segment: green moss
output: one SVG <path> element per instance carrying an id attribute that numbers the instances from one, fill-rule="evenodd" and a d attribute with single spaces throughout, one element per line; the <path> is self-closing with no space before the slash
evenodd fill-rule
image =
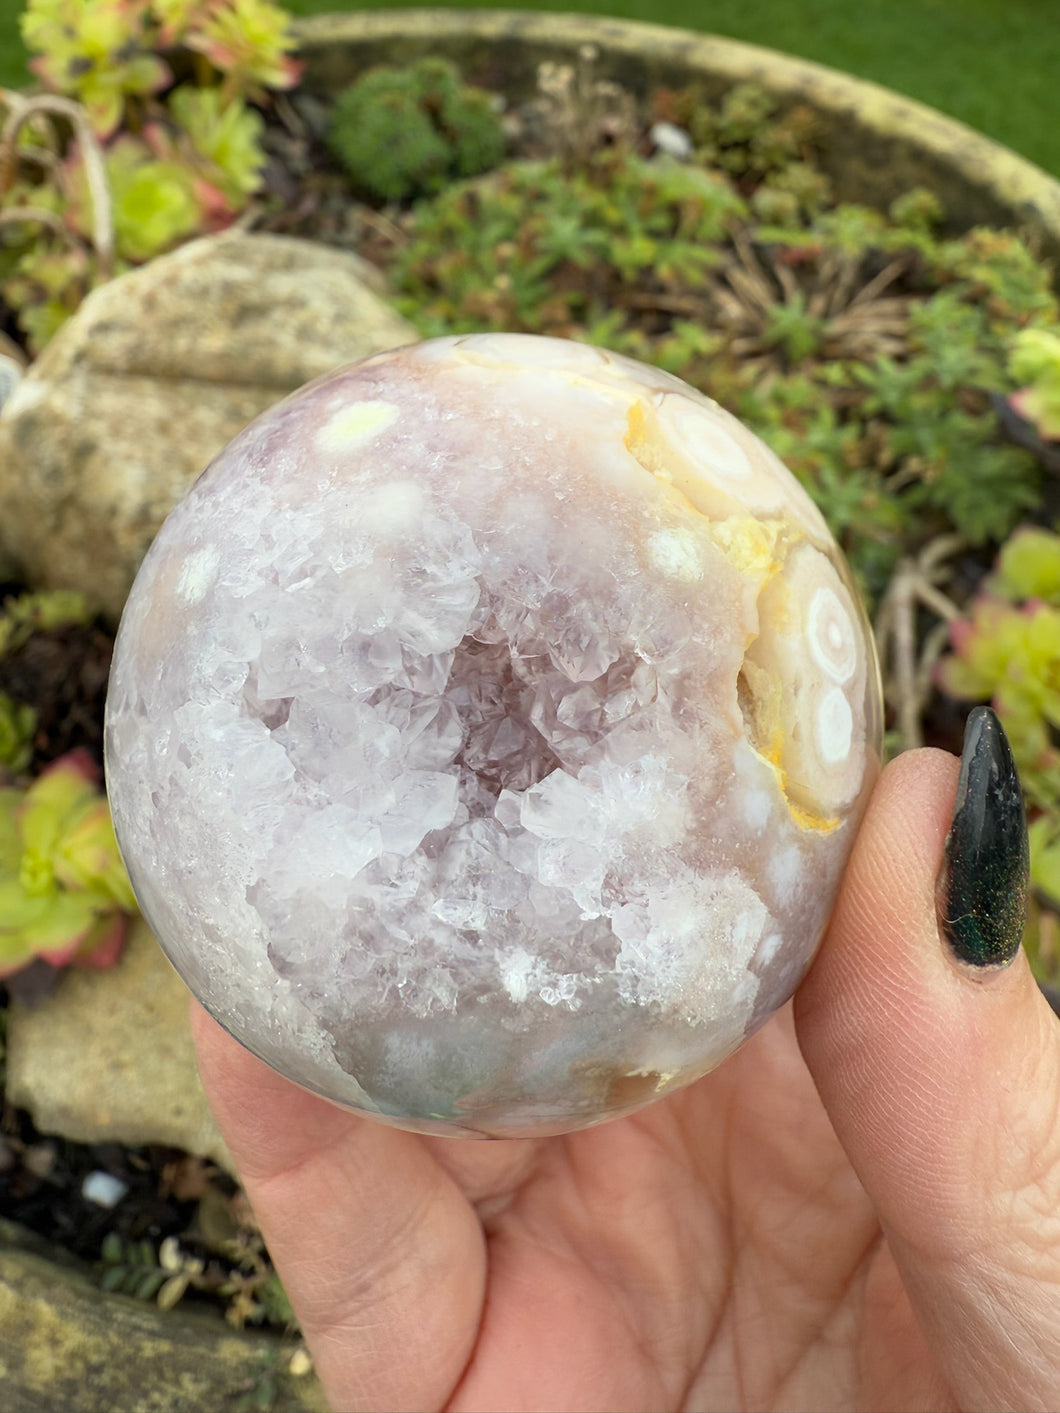
<path id="1" fill-rule="evenodd" d="M 407 69 L 377 68 L 369 71 L 339 94 L 327 141 L 358 190 L 374 199 L 399 201 L 440 190 L 450 179 L 478 174 L 496 165 L 504 155 L 504 131 L 489 94 L 462 84 L 456 68 L 443 59 L 425 59 Z"/>

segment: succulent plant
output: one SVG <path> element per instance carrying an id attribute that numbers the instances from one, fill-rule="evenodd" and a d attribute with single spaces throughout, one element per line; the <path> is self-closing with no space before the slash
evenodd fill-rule
<path id="1" fill-rule="evenodd" d="M 185 23 L 175 36 L 188 48 L 203 55 L 223 75 L 226 99 L 238 96 L 260 97 L 268 89 L 286 89 L 296 83 L 302 71 L 302 65 L 292 57 L 295 41 L 290 29 L 290 18 L 282 8 L 271 0 L 216 0 L 211 4 L 160 5 L 155 1 L 155 10 L 184 11 Z"/>
<path id="2" fill-rule="evenodd" d="M 991 701 L 1006 729 L 1034 817 L 1030 823 L 1031 884 L 1049 899 L 1053 908 L 1060 907 L 1060 748 L 1056 745 L 1060 724 L 1060 536 L 1042 527 L 1022 527 L 1011 536 L 1001 550 L 995 573 L 988 578 L 966 616 L 951 623 L 950 633 L 954 653 L 939 664 L 938 679 L 943 691 L 960 700 Z"/>
<path id="3" fill-rule="evenodd" d="M 1029 328 L 1021 331 L 1015 338 L 1009 361 L 1009 371 L 1014 379 L 1024 385 L 1008 399 L 1019 414 L 1034 424 L 1043 440 L 1060 440 L 1060 334 L 1042 328 Z"/>
<path id="4" fill-rule="evenodd" d="M 198 88 L 184 83 L 168 95 L 167 107 L 179 133 L 186 135 L 194 163 L 199 167 L 202 179 L 219 188 L 236 212 L 259 187 L 264 157 L 262 142 L 264 123 L 261 115 L 238 99 L 225 102 L 220 87 Z"/>
<path id="5" fill-rule="evenodd" d="M 258 188 L 264 162 L 262 117 L 247 105 L 267 98 L 267 90 L 291 87 L 302 70 L 293 57 L 289 15 L 272 0 L 29 0 L 21 24 L 33 71 L 49 92 L 29 97 L 5 90 L 0 96 L 0 213 L 0 296 L 15 312 L 33 352 L 39 352 L 87 293 L 129 263 L 146 261 L 183 240 L 228 226 Z M 193 80 L 175 87 L 168 53 L 178 47 L 196 54 Z"/>
<path id="6" fill-rule="evenodd" d="M 329 144 L 357 187 L 378 200 L 403 200 L 439 190 L 449 179 L 482 173 L 500 162 L 505 146 L 504 128 L 487 92 L 462 84 L 456 67 L 441 59 L 425 59 L 407 69 L 377 68 L 370 70 L 339 94 L 329 134 Z"/>
<path id="7" fill-rule="evenodd" d="M 145 22 L 149 11 L 145 0 L 30 0 L 21 21 L 26 46 L 37 54 L 29 66 L 50 90 L 73 97 L 83 104 L 97 133 L 105 138 L 120 125 L 127 97 L 149 95 L 163 88 L 172 78 L 166 62 L 150 50 Z"/>
<path id="8" fill-rule="evenodd" d="M 88 753 L 77 749 L 49 766 L 26 790 L 0 788 L 0 976 L 10 975 L 38 957 L 56 967 L 67 965 L 108 967 L 117 960 L 124 942 L 128 917 L 136 908 L 134 895 L 117 847 L 107 802 L 99 787 L 100 773 Z"/>

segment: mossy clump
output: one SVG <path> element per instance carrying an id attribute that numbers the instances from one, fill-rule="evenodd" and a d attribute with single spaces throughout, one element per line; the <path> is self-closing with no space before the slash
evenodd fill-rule
<path id="1" fill-rule="evenodd" d="M 336 103 L 328 135 L 328 143 L 357 189 L 373 199 L 400 202 L 439 191 L 451 180 L 483 173 L 503 160 L 506 145 L 503 126 L 490 93 L 463 84 L 456 68 L 446 60 L 429 57 L 405 69 L 382 67 L 371 69 L 343 91 Z"/>

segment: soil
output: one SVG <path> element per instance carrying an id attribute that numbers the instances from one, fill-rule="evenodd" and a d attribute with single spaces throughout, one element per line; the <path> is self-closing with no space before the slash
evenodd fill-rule
<path id="1" fill-rule="evenodd" d="M 0 657 L 0 691 L 16 702 L 34 706 L 38 719 L 28 773 L 36 775 L 50 762 L 79 746 L 85 748 L 101 767 L 103 760 L 103 714 L 113 642 L 113 638 L 101 623 L 73 624 L 34 633 L 21 647 Z"/>

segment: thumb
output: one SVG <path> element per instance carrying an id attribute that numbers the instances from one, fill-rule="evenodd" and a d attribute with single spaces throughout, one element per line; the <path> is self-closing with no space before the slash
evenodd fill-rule
<path id="1" fill-rule="evenodd" d="M 958 960 L 950 936 L 965 957 L 977 954 L 966 916 L 940 932 L 935 897 L 958 783 L 958 762 L 945 753 L 924 749 L 897 758 L 882 774 L 862 826 L 824 946 L 795 1003 L 800 1043 L 833 1125 L 878 1215 L 929 1345 L 962 1408 L 1055 1409 L 1060 1406 L 1060 1025 L 1037 988 L 1022 953 L 1008 968 Z M 996 956 L 999 931 L 1018 941 L 1022 829 L 1006 843 L 995 790 L 985 816 L 969 825 L 969 811 L 961 809 L 951 837 L 951 873 L 965 893 L 992 893 L 994 920 L 1003 919 L 991 941 L 989 917 L 979 919 Z M 979 760 L 970 762 L 971 727 L 961 781 L 962 803 L 983 804 L 983 749 L 995 768 L 1012 760 L 996 719 L 989 713 L 978 721 Z"/>

